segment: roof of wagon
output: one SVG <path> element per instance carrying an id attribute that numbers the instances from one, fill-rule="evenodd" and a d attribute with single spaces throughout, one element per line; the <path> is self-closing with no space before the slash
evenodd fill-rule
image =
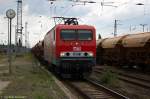
<path id="1" fill-rule="evenodd" d="M 120 42 L 126 35 L 125 36 L 121 36 L 112 38 L 109 38 L 103 41 L 102 44 L 102 48 L 112 48 L 116 47 L 117 44 L 120 44 L 119 40 Z"/>
<path id="2" fill-rule="evenodd" d="M 98 46 L 103 40 L 104 39 L 100 39 L 96 40 L 96 46 Z"/>
<path id="3" fill-rule="evenodd" d="M 150 32 L 143 32 L 145 33 L 141 33 L 129 35 L 127 36 L 123 39 L 122 43 L 124 47 L 143 47 L 150 39 Z"/>

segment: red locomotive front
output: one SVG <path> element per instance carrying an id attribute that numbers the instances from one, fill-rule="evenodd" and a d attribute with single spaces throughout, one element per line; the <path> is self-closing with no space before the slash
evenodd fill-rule
<path id="1" fill-rule="evenodd" d="M 45 37 L 44 42 L 44 55 L 46 60 L 51 64 L 53 64 L 54 67 L 56 71 L 60 73 L 65 75 L 70 74 L 75 74 L 82 75 L 90 73 L 92 69 L 92 66 L 94 66 L 96 62 L 95 63 L 96 57 L 96 36 L 95 29 L 93 26 L 83 25 L 56 25 L 50 32 L 49 31 Z"/>

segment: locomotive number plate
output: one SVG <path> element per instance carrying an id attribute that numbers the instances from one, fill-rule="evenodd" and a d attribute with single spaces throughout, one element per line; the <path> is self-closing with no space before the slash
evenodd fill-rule
<path id="1" fill-rule="evenodd" d="M 81 53 L 79 52 L 75 52 L 74 51 L 73 56 L 81 56 Z"/>

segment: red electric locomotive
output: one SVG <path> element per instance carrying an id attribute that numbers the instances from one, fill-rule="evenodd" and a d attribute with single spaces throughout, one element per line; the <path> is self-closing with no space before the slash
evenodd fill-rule
<path id="1" fill-rule="evenodd" d="M 81 25 L 75 24 L 77 23 L 73 21 L 73 24 L 69 21 L 70 19 L 66 21 L 65 24 L 61 24 L 57 25 L 50 30 L 46 35 L 44 39 L 44 57 L 46 61 L 50 64 L 50 68 L 52 68 L 58 73 L 66 77 L 74 75 L 81 76 L 89 75 L 90 74 L 92 70 L 92 66 L 94 66 L 96 62 L 96 31 L 94 27 L 92 26 L 85 25 Z"/>

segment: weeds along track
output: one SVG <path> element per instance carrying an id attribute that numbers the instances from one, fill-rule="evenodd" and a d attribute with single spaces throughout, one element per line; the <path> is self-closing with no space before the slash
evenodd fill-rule
<path id="1" fill-rule="evenodd" d="M 118 75 L 118 79 L 122 81 L 136 85 L 147 89 L 150 89 L 150 81 L 145 79 L 130 75 L 124 73 L 111 71 L 113 73 L 119 74 Z M 97 68 L 93 70 L 95 73 L 103 74 L 105 71 L 102 69 L 97 69 Z"/>
<path id="2" fill-rule="evenodd" d="M 112 90 L 105 87 L 89 79 L 81 80 L 71 80 L 61 79 L 60 81 L 65 85 L 70 86 L 71 90 L 73 90 L 79 94 L 80 96 L 81 94 L 82 99 L 129 99 L 129 98 L 114 91 L 112 91 Z M 49 75 L 49 71 L 48 71 L 44 69 L 42 70 L 46 71 Z"/>
<path id="3" fill-rule="evenodd" d="M 64 82 L 76 91 L 85 99 L 129 99 L 129 98 L 122 95 L 103 86 L 92 81 L 88 79 L 87 79 L 83 81 L 66 81 Z"/>

